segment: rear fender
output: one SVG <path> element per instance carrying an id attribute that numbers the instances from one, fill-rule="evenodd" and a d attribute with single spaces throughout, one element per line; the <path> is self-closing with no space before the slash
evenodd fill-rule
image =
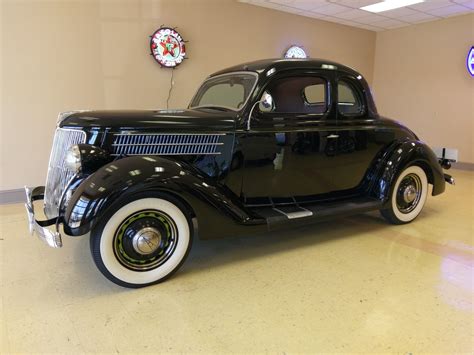
<path id="1" fill-rule="evenodd" d="M 373 186 L 372 191 L 375 196 L 387 203 L 389 199 L 391 189 L 399 174 L 407 167 L 411 165 L 418 165 L 425 171 L 429 183 L 433 185 L 433 196 L 440 194 L 445 191 L 445 185 L 444 174 L 442 168 L 439 164 L 436 156 L 429 146 L 420 141 L 410 140 L 406 140 L 392 146 L 391 150 L 387 153 L 378 165 L 377 170 L 377 177 Z"/>
<path id="2" fill-rule="evenodd" d="M 74 192 L 68 203 L 63 217 L 65 233 L 74 236 L 82 235 L 89 232 L 112 204 L 120 204 L 121 199 L 129 199 L 132 195 L 145 192 L 170 194 L 179 199 L 189 208 L 188 212 L 192 217 L 196 217 L 199 225 L 199 236 L 204 239 L 214 237 L 218 233 L 222 234 L 233 233 L 232 227 L 236 228 L 248 224 L 255 224 L 254 218 L 248 213 L 235 195 L 229 189 L 203 174 L 188 164 L 164 157 L 137 156 L 120 159 L 105 165 L 84 180 Z"/>

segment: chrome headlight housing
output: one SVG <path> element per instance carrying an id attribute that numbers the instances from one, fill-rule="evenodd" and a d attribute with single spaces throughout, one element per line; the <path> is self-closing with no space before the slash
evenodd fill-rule
<path id="1" fill-rule="evenodd" d="M 79 172 L 81 170 L 82 164 L 81 152 L 79 147 L 78 145 L 75 145 L 71 146 L 66 154 L 65 163 L 68 168 L 75 173 Z"/>
<path id="2" fill-rule="evenodd" d="M 112 160 L 109 153 L 105 150 L 99 147 L 91 145 L 85 144 L 79 144 L 71 146 L 66 154 L 65 159 L 65 163 L 68 169 L 69 169 L 75 173 L 89 174 L 94 173 L 98 169 L 104 165 Z"/>

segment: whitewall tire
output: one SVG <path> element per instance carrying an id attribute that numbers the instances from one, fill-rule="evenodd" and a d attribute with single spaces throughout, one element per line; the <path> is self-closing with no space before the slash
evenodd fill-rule
<path id="1" fill-rule="evenodd" d="M 428 192 L 428 182 L 426 173 L 421 167 L 415 165 L 405 168 L 398 177 L 391 191 L 390 200 L 390 207 L 381 211 L 382 216 L 391 223 L 396 224 L 404 224 L 413 221 L 420 213 L 423 208 L 427 198 Z"/>
<path id="2" fill-rule="evenodd" d="M 110 280 L 122 286 L 136 288 L 160 282 L 167 278 L 182 265 L 190 249 L 192 242 L 192 230 L 190 220 L 185 210 L 177 200 L 166 198 L 147 197 L 132 200 L 112 206 L 103 220 L 98 223 L 91 233 L 91 250 L 94 261 L 101 272 Z"/>

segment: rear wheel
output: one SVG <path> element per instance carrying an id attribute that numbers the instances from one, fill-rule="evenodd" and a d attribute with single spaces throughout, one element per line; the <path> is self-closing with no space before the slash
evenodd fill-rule
<path id="1" fill-rule="evenodd" d="M 418 166 L 411 166 L 402 171 L 402 172 L 398 177 L 391 191 L 390 200 L 390 207 L 381 211 L 382 216 L 392 224 L 403 224 L 411 222 L 419 215 L 425 204 L 428 192 L 428 182 L 426 174 L 422 168 Z"/>
<path id="2" fill-rule="evenodd" d="M 134 288 L 146 286 L 162 281 L 173 274 L 183 263 L 188 253 L 192 243 L 192 231 L 190 221 L 185 211 L 179 202 L 166 198 L 140 198 L 111 208 L 104 221 L 99 223 L 91 232 L 91 252 L 97 267 L 108 279 L 121 286 Z"/>

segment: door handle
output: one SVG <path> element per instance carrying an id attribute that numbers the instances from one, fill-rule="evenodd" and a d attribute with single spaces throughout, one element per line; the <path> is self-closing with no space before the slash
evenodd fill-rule
<path id="1" fill-rule="evenodd" d="M 332 134 L 327 136 L 328 139 L 333 138 L 337 138 L 340 136 L 336 134 Z"/>

